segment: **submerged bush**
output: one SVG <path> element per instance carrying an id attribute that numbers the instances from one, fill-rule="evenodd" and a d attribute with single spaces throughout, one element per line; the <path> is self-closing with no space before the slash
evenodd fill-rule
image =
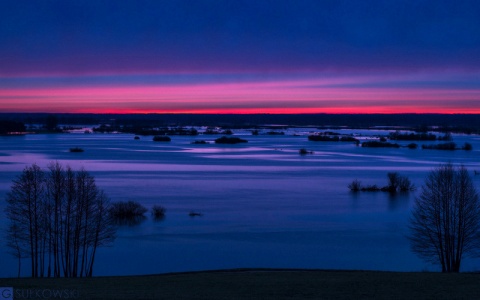
<path id="1" fill-rule="evenodd" d="M 415 187 L 411 182 L 409 178 L 405 176 L 401 176 L 399 180 L 398 188 L 400 192 L 405 192 L 414 191 L 415 189 Z"/>
<path id="2" fill-rule="evenodd" d="M 342 136 L 340 139 L 340 141 L 345 142 L 357 142 L 355 143 L 359 142 L 359 140 L 352 136 Z"/>
<path id="3" fill-rule="evenodd" d="M 360 181 L 356 179 L 352 181 L 348 186 L 348 187 L 352 192 L 356 192 L 360 191 L 361 187 L 361 181 Z"/>
<path id="4" fill-rule="evenodd" d="M 340 141 L 340 140 L 339 136 L 335 136 L 321 135 L 309 135 L 308 138 L 309 141 L 321 141 L 332 142 L 336 142 Z"/>
<path id="5" fill-rule="evenodd" d="M 388 183 L 387 187 L 385 188 L 390 192 L 396 192 L 399 184 L 400 179 L 400 175 L 396 172 L 389 172 L 391 173 L 387 173 Z"/>
<path id="6" fill-rule="evenodd" d="M 358 141 L 355 137 L 351 136 L 346 136 L 348 135 L 341 136 L 338 134 L 331 133 L 321 134 L 309 135 L 308 138 L 309 141 L 333 142 L 356 142 Z"/>
<path id="7" fill-rule="evenodd" d="M 456 144 L 453 142 L 449 142 L 445 143 L 437 144 L 426 145 L 422 145 L 422 149 L 426 149 L 441 150 L 456 150 Z"/>
<path id="8" fill-rule="evenodd" d="M 246 143 L 249 141 L 236 137 L 228 137 L 224 136 L 220 138 L 217 138 L 215 141 L 216 144 L 233 144 L 242 143 Z"/>
<path id="9" fill-rule="evenodd" d="M 391 132 L 389 135 L 390 139 L 393 140 L 415 141 L 435 140 L 437 139 L 436 135 L 429 133 L 424 132 L 422 133 L 402 133 L 398 131 L 394 132 Z"/>
<path id="10" fill-rule="evenodd" d="M 374 184 L 375 185 L 368 185 L 364 187 L 361 187 L 360 191 L 374 192 L 379 191 L 382 189 L 378 187 L 378 186 Z"/>
<path id="11" fill-rule="evenodd" d="M 125 202 L 119 201 L 121 202 L 116 202 L 112 203 L 110 210 L 110 213 L 112 217 L 117 218 L 131 218 L 140 216 L 144 216 L 144 215 L 147 211 L 147 210 L 144 206 L 139 203 L 134 201 L 129 201 Z"/>
<path id="12" fill-rule="evenodd" d="M 392 193 L 399 192 L 404 192 L 413 191 L 415 188 L 408 177 L 399 175 L 397 172 L 387 173 L 388 179 L 388 181 L 387 190 Z"/>
<path id="13" fill-rule="evenodd" d="M 159 220 L 164 218 L 165 216 L 166 209 L 163 207 L 158 205 L 154 205 L 152 208 L 151 212 L 155 219 L 155 220 Z"/>
<path id="14" fill-rule="evenodd" d="M 153 139 L 153 141 L 158 142 L 170 142 L 171 140 L 171 138 L 167 136 L 154 136 Z"/>
<path id="15" fill-rule="evenodd" d="M 406 146 L 410 149 L 417 149 L 418 147 L 419 146 L 415 143 L 411 143 Z"/>
<path id="16" fill-rule="evenodd" d="M 143 206 L 137 202 L 131 201 L 125 202 L 119 201 L 121 202 L 116 202 L 112 203 L 109 213 L 113 220 L 116 225 L 123 225 L 134 226 L 139 224 L 147 218 L 143 215 L 147 212 L 147 209 Z"/>
<path id="17" fill-rule="evenodd" d="M 462 148 L 464 150 L 469 151 L 473 150 L 473 148 L 471 144 L 467 142 L 466 142 Z"/>
<path id="18" fill-rule="evenodd" d="M 69 151 L 75 153 L 84 152 L 84 149 L 77 147 L 73 147 L 75 148 L 70 148 Z"/>
<path id="19" fill-rule="evenodd" d="M 406 192 L 415 190 L 415 186 L 411 182 L 406 176 L 402 176 L 395 172 L 391 172 L 387 174 L 388 181 L 387 185 L 383 187 L 379 187 L 374 184 L 372 185 L 362 186 L 360 181 L 356 179 L 349 184 L 348 187 L 351 191 L 356 192 L 360 191 L 367 192 L 376 192 L 378 191 L 394 193 L 399 192 Z"/>
<path id="20" fill-rule="evenodd" d="M 299 151 L 299 153 L 300 155 L 313 154 L 313 151 L 310 151 L 304 148 L 301 148 Z"/>
<path id="21" fill-rule="evenodd" d="M 207 141 L 203 140 L 196 140 L 191 143 L 193 144 L 209 144 Z"/>
<path id="22" fill-rule="evenodd" d="M 399 148 L 400 146 L 399 144 L 393 143 L 384 142 L 376 141 L 367 141 L 365 142 L 361 143 L 362 147 L 381 148 Z"/>

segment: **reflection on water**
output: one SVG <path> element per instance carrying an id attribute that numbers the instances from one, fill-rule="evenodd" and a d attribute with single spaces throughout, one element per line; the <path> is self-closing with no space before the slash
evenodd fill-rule
<path id="1" fill-rule="evenodd" d="M 393 211 L 401 209 L 408 209 L 410 200 L 412 197 L 412 193 L 406 192 L 400 192 L 398 193 L 387 193 L 389 197 L 389 209 Z"/>
<path id="2" fill-rule="evenodd" d="M 116 226 L 130 226 L 130 227 L 139 225 L 143 222 L 147 220 L 147 217 L 143 216 L 133 216 L 135 217 L 123 218 L 115 218 L 113 222 Z"/>
<path id="3" fill-rule="evenodd" d="M 157 204 L 167 208 L 166 218 L 156 221 L 149 215 L 144 219 L 120 225 L 117 239 L 113 247 L 99 249 L 95 271 L 96 275 L 126 275 L 209 269 L 251 267 L 353 269 L 397 270 L 401 271 L 438 270 L 433 266 L 424 263 L 411 253 L 406 237 L 408 220 L 413 201 L 427 173 L 439 163 L 451 162 L 464 164 L 467 168 L 480 170 L 479 154 L 480 140 L 475 136 L 454 136 L 458 145 L 468 141 L 473 145 L 473 151 L 448 151 L 362 148 L 348 143 L 310 143 L 305 136 L 291 136 L 288 132 L 283 136 L 244 136 L 250 143 L 240 145 L 220 146 L 214 144 L 192 145 L 193 137 L 173 137 L 171 143 L 159 145 L 146 138 L 135 140 L 128 134 L 104 135 L 100 134 L 34 135 L 19 137 L 0 137 L 0 196 L 5 197 L 13 179 L 27 164 L 36 163 L 42 167 L 55 160 L 77 169 L 84 166 L 114 202 L 134 199 L 149 209 Z M 417 191 L 409 194 L 369 193 L 351 193 L 346 186 L 353 180 L 358 178 L 364 184 L 385 185 L 387 172 L 396 172 L 409 177 L 417 187 Z M 16 261 L 0 246 L 1 256 L 0 276 L 16 276 Z M 477 260 L 465 260 L 464 270 L 478 270 L 480 266 Z M 300 156 L 297 151 L 302 148 L 314 151 L 314 155 Z M 85 153 L 71 153 L 67 150 L 72 147 L 82 147 Z M 369 131 L 349 130 L 353 134 L 369 135 Z M 0 218 L 0 231 L 5 232 L 5 218 Z M 190 211 L 201 212 L 201 217 L 189 217 Z M 4 209 L 6 201 L 0 201 L 0 211 Z M 29 274 L 26 262 L 23 274 Z M 478 187 L 480 180 L 474 180 Z"/>

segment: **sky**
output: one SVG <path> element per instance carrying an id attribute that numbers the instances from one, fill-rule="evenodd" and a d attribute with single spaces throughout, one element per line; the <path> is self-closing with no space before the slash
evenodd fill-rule
<path id="1" fill-rule="evenodd" d="M 97 113 L 480 113 L 480 1 L 404 0 L 206 0 L 106 1 L 0 0 L 0 112 Z"/>

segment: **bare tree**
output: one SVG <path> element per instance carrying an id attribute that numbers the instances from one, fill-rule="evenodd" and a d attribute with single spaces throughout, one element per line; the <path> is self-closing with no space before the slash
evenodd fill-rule
<path id="1" fill-rule="evenodd" d="M 59 277 L 61 269 L 60 266 L 61 249 L 60 248 L 61 244 L 60 242 L 63 237 L 63 230 L 61 230 L 63 225 L 62 220 L 64 212 L 65 194 L 66 179 L 65 172 L 61 164 L 57 162 L 50 164 L 48 167 L 50 172 L 47 174 L 46 183 L 48 203 L 47 204 L 50 209 L 50 220 L 48 229 L 49 237 L 49 258 L 53 259 L 53 277 Z M 47 275 L 50 276 L 50 269 Z M 49 261 L 49 266 L 51 266 L 51 261 Z"/>
<path id="2" fill-rule="evenodd" d="M 96 186 L 94 177 L 84 170 L 75 172 L 68 166 L 66 170 L 58 163 L 51 163 L 49 167 L 50 172 L 46 174 L 36 165 L 26 168 L 18 178 L 14 181 L 10 192 L 7 197 L 8 204 L 6 210 L 10 225 L 7 234 L 7 246 L 12 250 L 12 254 L 19 259 L 19 269 L 22 257 L 30 257 L 32 266 L 32 277 L 47 276 L 61 277 L 63 270 L 63 277 L 74 277 L 93 276 L 93 265 L 97 247 L 109 244 L 114 241 L 115 231 L 109 212 L 109 201 L 105 194 Z"/>
<path id="3" fill-rule="evenodd" d="M 467 171 L 463 166 L 456 168 L 450 164 L 446 164 L 434 169 L 428 176 L 422 188 L 421 194 L 415 201 L 415 205 L 410 222 L 411 233 L 409 237 L 413 251 L 427 261 L 440 264 L 443 272 L 459 272 L 463 255 L 477 255 L 480 248 L 480 202 L 477 192 Z"/>
<path id="4" fill-rule="evenodd" d="M 38 277 L 41 265 L 42 225 L 42 203 L 45 197 L 44 178 L 44 173 L 36 164 L 25 168 L 21 174 L 14 180 L 10 191 L 7 195 L 7 205 L 6 210 L 7 216 L 10 221 L 9 231 L 7 233 L 7 244 L 16 254 L 20 253 L 27 252 L 31 260 L 31 277 Z"/>
<path id="5" fill-rule="evenodd" d="M 18 224 L 16 220 L 12 220 L 7 232 L 8 239 L 7 240 L 7 245 L 10 249 L 10 253 L 16 258 L 18 259 L 17 277 L 20 277 L 21 273 L 21 265 L 22 259 L 28 257 L 28 243 L 24 240 L 25 236 L 21 234 L 25 229 L 20 228 L 21 224 Z"/>

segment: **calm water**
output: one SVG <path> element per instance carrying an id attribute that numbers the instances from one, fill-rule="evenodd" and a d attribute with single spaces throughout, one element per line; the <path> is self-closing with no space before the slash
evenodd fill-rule
<path id="1" fill-rule="evenodd" d="M 395 171 L 408 176 L 419 188 L 429 170 L 441 163 L 462 163 L 471 170 L 480 170 L 480 136 L 454 135 L 454 142 L 460 145 L 467 141 L 473 145 L 474 151 L 452 151 L 393 149 L 372 149 L 357 147 L 350 143 L 336 143 L 308 142 L 306 135 L 308 130 L 297 129 L 298 137 L 291 131 L 285 136 L 252 136 L 247 132 L 235 132 L 250 141 L 246 144 L 234 145 L 191 145 L 194 139 L 213 140 L 219 136 L 173 137 L 171 143 L 154 143 L 149 136 L 134 141 L 132 134 L 84 134 L 32 135 L 13 137 L 0 137 L 0 208 L 2 212 L 5 206 L 5 195 L 9 190 L 12 179 L 27 165 L 35 163 L 43 167 L 55 160 L 76 168 L 84 167 L 96 177 L 98 186 L 105 190 L 112 201 L 136 200 L 149 208 L 157 203 L 167 209 L 166 219 L 157 222 L 149 218 L 138 226 L 120 228 L 114 246 L 100 249 L 95 266 L 95 275 L 120 275 L 162 273 L 166 272 L 247 267 L 351 269 L 406 271 L 439 270 L 436 266 L 420 261 L 410 250 L 406 237 L 408 220 L 416 192 L 393 197 L 386 193 L 350 193 L 346 186 L 355 178 L 366 184 L 386 185 L 386 173 Z M 0 244 L 0 277 L 16 276 L 16 261 L 6 253 L 6 248 Z M 462 270 L 480 270 L 480 260 L 466 260 Z M 342 130 L 343 132 L 367 135 L 388 134 L 381 131 Z M 297 153 L 300 147 L 315 151 L 313 155 L 301 156 Z M 0 231 L 5 233 L 6 221 L 3 213 L 0 218 Z M 190 211 L 200 211 L 204 216 L 193 218 L 187 216 Z M 85 148 L 85 153 L 69 153 L 71 147 Z M 480 176 L 475 176 L 476 187 L 480 189 Z M 29 275 L 26 262 L 23 274 Z"/>

